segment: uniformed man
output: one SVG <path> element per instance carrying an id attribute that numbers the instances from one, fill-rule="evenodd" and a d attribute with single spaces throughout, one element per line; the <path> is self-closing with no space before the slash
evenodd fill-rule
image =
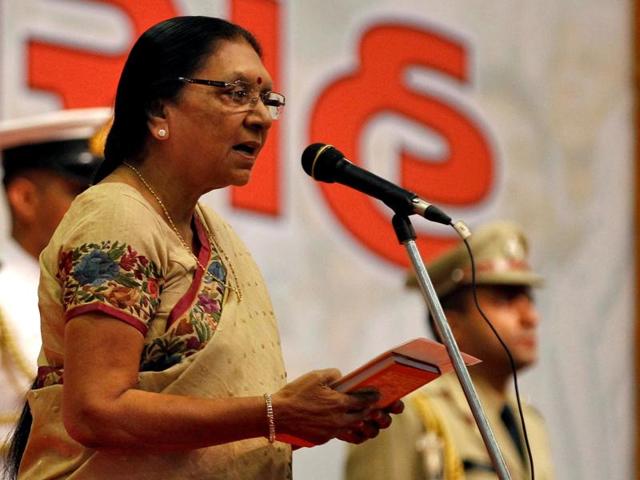
<path id="1" fill-rule="evenodd" d="M 0 329 L 0 447 L 4 444 L 7 435 L 10 431 L 24 402 L 23 395 L 34 380 L 41 343 L 37 295 L 39 272 L 37 259 L 74 197 L 88 187 L 94 172 L 101 160 L 100 141 L 93 136 L 109 119 L 111 110 L 104 108 L 59 111 L 39 116 L 0 122 L 0 152 L 2 156 L 3 183 L 9 216 L 10 239 L 6 234 L 0 243 Z"/>
<path id="2" fill-rule="evenodd" d="M 497 479 L 496 473 L 457 378 L 452 372 L 427 385 L 405 399 L 405 413 L 397 417 L 391 427 L 376 438 L 350 450 L 346 468 L 346 480 L 412 480 Z M 480 358 L 483 362 L 468 369 L 484 410 L 513 480 L 530 479 L 528 458 L 515 397 L 512 392 L 512 373 L 506 353 L 475 307 L 471 287 L 471 264 L 465 247 L 462 243 L 431 263 L 427 268 L 458 346 L 464 352 Z M 517 226 L 506 222 L 495 222 L 478 229 L 469 239 L 476 265 L 477 296 L 480 305 L 510 350 L 517 371 L 536 363 L 538 352 L 537 328 L 539 320 L 531 290 L 541 284 L 542 278 L 531 269 L 527 261 L 528 247 L 525 237 Z M 523 404 L 526 428 L 532 451 L 536 480 L 548 480 L 554 478 L 547 433 L 541 417 L 533 408 Z M 415 275 L 410 275 L 408 284 L 416 285 Z"/>

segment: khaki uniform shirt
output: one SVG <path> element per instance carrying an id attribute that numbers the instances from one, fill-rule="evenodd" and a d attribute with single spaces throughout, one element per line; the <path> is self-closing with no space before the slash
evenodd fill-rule
<path id="1" fill-rule="evenodd" d="M 451 373 L 431 383 L 405 400 L 405 413 L 395 417 L 390 428 L 381 432 L 379 436 L 361 445 L 350 447 L 346 468 L 345 480 L 380 480 L 384 479 L 405 480 L 445 479 L 489 480 L 497 478 L 485 446 L 463 392 L 455 375 Z M 474 377 L 473 381 L 488 421 L 504 458 L 508 470 L 513 480 L 524 480 L 529 478 L 527 457 L 523 460 L 499 416 L 505 401 L 484 381 Z M 548 437 L 542 417 L 530 407 L 523 405 L 527 431 L 533 455 L 536 480 L 550 480 L 554 478 Z M 443 442 L 443 435 L 427 434 L 423 415 L 419 412 L 418 396 L 425 396 L 433 416 L 438 419 L 445 432 Z M 457 474 L 442 476 L 446 444 L 453 450 L 458 466 Z M 507 400 L 517 418 L 519 418 L 515 399 L 511 395 Z"/>

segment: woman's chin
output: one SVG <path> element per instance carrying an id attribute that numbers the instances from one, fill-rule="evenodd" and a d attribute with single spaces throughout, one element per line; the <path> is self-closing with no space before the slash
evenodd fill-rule
<path id="1" fill-rule="evenodd" d="M 231 185 L 238 187 L 240 187 L 248 184 L 250 180 L 251 176 L 251 170 L 237 174 L 234 178 L 231 183 Z"/>

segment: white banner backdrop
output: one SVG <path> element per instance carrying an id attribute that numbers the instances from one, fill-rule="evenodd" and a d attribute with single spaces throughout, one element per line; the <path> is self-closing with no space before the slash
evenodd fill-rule
<path id="1" fill-rule="evenodd" d="M 90 79 L 111 78 L 121 65 L 113 59 L 125 54 L 140 28 L 172 14 L 200 14 L 247 20 L 249 29 L 258 29 L 264 44 L 276 48 L 266 59 L 288 101 L 286 114 L 270 140 L 276 144 L 274 155 L 264 160 L 268 186 L 243 199 L 231 201 L 228 192 L 213 192 L 205 200 L 231 221 L 249 246 L 268 281 L 279 320 L 290 379 L 311 369 L 335 366 L 346 372 L 386 348 L 426 332 L 422 299 L 404 288 L 403 252 L 383 225 L 389 215 L 382 206 L 332 185 L 324 191 L 300 170 L 300 155 L 307 144 L 318 141 L 332 142 L 361 165 L 415 190 L 473 226 L 496 217 L 514 220 L 525 226 L 533 246 L 533 264 L 548 280 L 537 296 L 541 315 L 541 362 L 521 378 L 524 395 L 548 420 L 559 479 L 632 479 L 634 413 L 633 408 L 633 186 L 631 51 L 631 2 L 619 0 L 484 0 L 384 0 L 325 2 L 306 0 L 284 2 L 239 0 L 127 1 L 0 0 L 0 118 L 11 118 L 68 107 L 108 105 L 112 96 L 91 94 Z M 340 479 L 344 450 L 342 443 L 336 442 L 294 453 L 294 476 L 303 479 Z M 452 234 L 445 228 L 416 222 L 425 259 L 443 247 L 442 239 Z M 6 237 L 6 211 L 0 211 Z"/>

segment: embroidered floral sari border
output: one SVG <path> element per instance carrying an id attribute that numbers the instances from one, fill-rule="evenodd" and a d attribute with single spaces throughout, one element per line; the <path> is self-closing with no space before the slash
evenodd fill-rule
<path id="1" fill-rule="evenodd" d="M 197 268 L 192 282 L 187 291 L 174 306 L 169 315 L 167 325 L 169 327 L 178 319 L 184 315 L 193 304 L 200 290 L 203 277 L 205 273 L 201 269 Z M 211 250 L 209 240 L 204 227 L 197 214 L 194 219 L 200 245 L 200 250 L 198 253 L 198 259 L 200 263 L 208 268 L 211 261 Z"/>

